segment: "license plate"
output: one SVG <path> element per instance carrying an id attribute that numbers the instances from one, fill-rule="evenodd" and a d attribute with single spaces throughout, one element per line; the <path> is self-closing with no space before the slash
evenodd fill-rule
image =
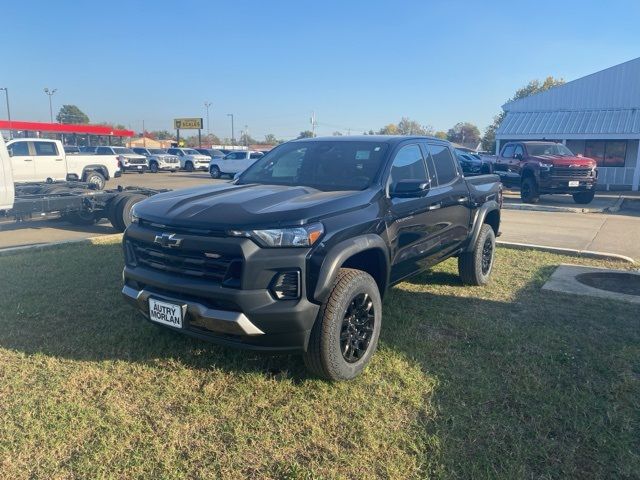
<path id="1" fill-rule="evenodd" d="M 165 302 L 150 298 L 149 301 L 149 316 L 152 321 L 177 328 L 182 328 L 183 320 L 183 313 L 182 306 L 175 304 Z"/>
<path id="2" fill-rule="evenodd" d="M 579 181 L 569 181 L 568 184 L 569 187 L 579 187 L 580 183 Z"/>
<path id="3" fill-rule="evenodd" d="M 140 164 L 138 167 L 137 165 L 137 169 L 142 169 L 142 167 Z"/>

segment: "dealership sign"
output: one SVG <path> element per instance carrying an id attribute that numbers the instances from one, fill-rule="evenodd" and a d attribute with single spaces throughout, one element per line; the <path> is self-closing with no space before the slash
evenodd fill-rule
<path id="1" fill-rule="evenodd" d="M 178 118 L 174 120 L 174 128 L 178 130 L 181 129 L 203 129 L 203 118 Z"/>

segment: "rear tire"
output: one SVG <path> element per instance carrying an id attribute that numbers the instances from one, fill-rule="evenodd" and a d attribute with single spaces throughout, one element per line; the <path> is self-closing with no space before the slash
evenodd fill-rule
<path id="1" fill-rule="evenodd" d="M 589 204 L 593 200 L 595 195 L 595 191 L 593 190 L 589 190 L 591 191 L 585 191 L 572 194 L 575 203 L 580 204 Z"/>
<path id="2" fill-rule="evenodd" d="M 131 223 L 131 210 L 135 204 L 147 198 L 145 195 L 139 194 L 125 194 L 118 198 L 119 197 L 114 198 L 115 203 L 110 206 L 110 216 L 108 217 L 114 228 L 119 232 L 124 232 Z"/>
<path id="3" fill-rule="evenodd" d="M 82 211 L 74 212 L 63 215 L 62 218 L 63 220 L 76 225 L 86 226 L 95 224 L 99 217 L 94 212 Z"/>
<path id="4" fill-rule="evenodd" d="M 185 164 L 185 170 L 188 172 L 193 172 L 194 170 L 194 166 L 192 162 L 191 161 L 187 161 Z"/>
<path id="5" fill-rule="evenodd" d="M 533 204 L 538 203 L 539 199 L 539 195 L 537 183 L 533 177 L 527 177 L 523 179 L 521 186 L 521 202 L 526 203 Z"/>
<path id="6" fill-rule="evenodd" d="M 495 234 L 491 226 L 487 224 L 483 224 L 472 251 L 460 254 L 458 258 L 458 269 L 460 278 L 464 284 L 476 286 L 486 285 L 489 281 L 494 261 L 495 253 Z"/>
<path id="7" fill-rule="evenodd" d="M 84 177 L 84 181 L 95 186 L 96 189 L 100 190 L 104 189 L 106 182 L 104 175 L 97 171 L 88 171 Z"/>
<path id="8" fill-rule="evenodd" d="M 376 349 L 381 328 L 381 299 L 378 287 L 374 279 L 367 273 L 360 270 L 340 268 L 331 293 L 322 306 L 312 329 L 308 347 L 304 355 L 304 362 L 310 372 L 322 378 L 333 381 L 353 379 L 367 366 Z"/>

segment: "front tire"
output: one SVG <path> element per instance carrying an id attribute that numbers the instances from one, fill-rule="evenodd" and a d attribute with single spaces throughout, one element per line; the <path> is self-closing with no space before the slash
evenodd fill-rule
<path id="1" fill-rule="evenodd" d="M 216 165 L 214 165 L 210 167 L 210 176 L 214 179 L 219 179 L 221 176 L 221 172 L 218 166 Z"/>
<path id="2" fill-rule="evenodd" d="M 193 172 L 194 170 L 194 166 L 192 162 L 189 161 L 185 163 L 185 170 L 188 172 Z"/>
<path id="3" fill-rule="evenodd" d="M 593 190 L 589 190 L 591 191 L 585 191 L 572 194 L 575 203 L 580 204 L 589 204 L 593 200 L 595 195 L 595 191 Z"/>
<path id="4" fill-rule="evenodd" d="M 523 179 L 521 186 L 521 202 L 526 203 L 533 204 L 538 203 L 539 199 L 539 195 L 537 183 L 533 177 L 527 177 Z"/>
<path id="5" fill-rule="evenodd" d="M 473 251 L 461 253 L 458 258 L 458 267 L 459 275 L 463 283 L 467 285 L 480 286 L 485 285 L 489 282 L 495 255 L 495 234 L 491 226 L 487 224 L 483 224 L 481 228 L 480 233 L 473 247 Z"/>
<path id="6" fill-rule="evenodd" d="M 331 293 L 321 308 L 312 330 L 307 351 L 304 354 L 304 362 L 310 372 L 322 378 L 333 381 L 354 379 L 367 366 L 376 349 L 381 328 L 381 299 L 378 287 L 374 279 L 365 271 L 343 268 L 339 271 Z"/>
<path id="7" fill-rule="evenodd" d="M 154 161 L 150 163 L 149 170 L 152 173 L 157 173 L 159 169 L 158 167 L 158 163 Z"/>

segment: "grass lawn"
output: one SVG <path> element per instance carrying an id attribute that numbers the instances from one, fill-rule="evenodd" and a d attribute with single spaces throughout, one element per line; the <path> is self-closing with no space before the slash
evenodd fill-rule
<path id="1" fill-rule="evenodd" d="M 119 243 L 101 243 L 0 257 L 0 478 L 8 478 L 324 478 L 638 478 L 640 465 L 640 310 L 638 305 L 540 291 L 540 287 L 558 263 L 625 266 L 539 253 L 499 249 L 493 283 L 487 288 L 461 287 L 453 260 L 391 290 L 385 300 L 380 348 L 371 366 L 355 382 L 330 384 L 307 376 L 297 356 L 271 356 L 223 348 L 168 332 L 147 323 L 120 299 L 122 258 Z"/>

